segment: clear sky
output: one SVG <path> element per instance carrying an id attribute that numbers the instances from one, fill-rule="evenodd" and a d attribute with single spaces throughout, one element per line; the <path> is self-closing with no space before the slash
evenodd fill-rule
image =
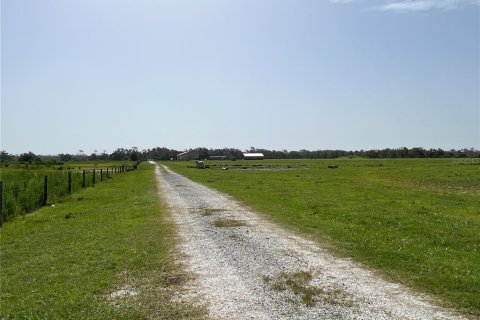
<path id="1" fill-rule="evenodd" d="M 41 154 L 74 153 L 81 149 L 87 153 L 124 147 L 149 148 L 163 146 L 180 150 L 201 146 L 215 148 L 222 147 L 284 149 L 363 149 L 393 147 L 460 148 L 480 147 L 480 0 L 243 0 L 239 1 L 189 0 L 1 0 L 1 148 L 11 153 L 33 152 Z"/>

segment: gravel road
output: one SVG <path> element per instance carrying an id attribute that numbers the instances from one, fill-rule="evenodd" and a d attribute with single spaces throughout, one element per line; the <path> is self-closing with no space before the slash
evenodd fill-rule
<path id="1" fill-rule="evenodd" d="M 465 319 L 455 312 L 436 306 L 433 300 L 425 295 L 413 292 L 404 286 L 387 281 L 353 261 L 332 255 L 320 245 L 284 229 L 242 206 L 229 196 L 201 185 L 171 171 L 165 166 L 157 166 L 156 171 L 161 195 L 171 210 L 173 220 L 177 225 L 180 241 L 178 258 L 195 279 L 189 284 L 186 299 L 192 299 L 206 306 L 212 319 L 430 319 Z"/>

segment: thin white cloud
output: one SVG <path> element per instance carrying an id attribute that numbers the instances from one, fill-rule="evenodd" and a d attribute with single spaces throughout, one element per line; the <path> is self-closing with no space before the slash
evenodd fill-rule
<path id="1" fill-rule="evenodd" d="M 435 9 L 444 11 L 458 9 L 465 6 L 470 5 L 476 5 L 480 6 L 480 0 L 382 0 L 377 2 L 383 3 L 372 7 L 368 10 L 388 11 L 393 12 L 413 12 L 426 11 Z M 349 3 L 367 1 L 363 0 L 329 0 L 330 2 L 335 3 Z"/>
<path id="2" fill-rule="evenodd" d="M 349 3 L 362 2 L 369 1 L 367 0 L 328 0 L 332 3 L 340 3 L 345 4 Z"/>
<path id="3" fill-rule="evenodd" d="M 389 4 L 373 8 L 375 9 L 383 11 L 423 11 L 432 9 L 434 7 L 434 3 L 431 1 L 404 1 L 400 2 L 396 2 Z"/>
<path id="4" fill-rule="evenodd" d="M 335 3 L 349 3 L 356 2 L 359 0 L 329 0 L 330 2 Z"/>
<path id="5" fill-rule="evenodd" d="M 402 1 L 397 1 L 377 7 L 375 9 L 383 11 L 408 12 L 425 11 L 433 9 L 447 10 L 451 10 L 460 8 L 466 5 L 476 4 L 480 5 L 480 0 L 404 0 Z"/>

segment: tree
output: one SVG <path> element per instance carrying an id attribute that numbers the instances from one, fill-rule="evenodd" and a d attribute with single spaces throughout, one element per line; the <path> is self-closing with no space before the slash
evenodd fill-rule
<path id="1" fill-rule="evenodd" d="M 108 155 L 106 150 L 103 150 L 101 154 L 99 156 L 98 154 L 98 159 L 101 160 L 107 160 L 109 159 L 109 155 Z"/>
<path id="2" fill-rule="evenodd" d="M 60 161 L 64 162 L 71 161 L 73 160 L 73 156 L 70 154 L 59 154 L 58 156 L 60 160 Z"/>
<path id="3" fill-rule="evenodd" d="M 133 147 L 127 152 L 131 155 L 129 155 L 131 161 L 138 161 L 140 157 L 140 154 L 137 147 Z"/>
<path id="4" fill-rule="evenodd" d="M 0 153 L 0 161 L 4 162 L 5 161 L 9 161 L 14 159 L 14 156 L 3 150 Z"/>
<path id="5" fill-rule="evenodd" d="M 118 148 L 110 155 L 110 159 L 113 160 L 128 160 L 129 156 L 128 158 L 127 151 L 123 148 Z"/>
<path id="6" fill-rule="evenodd" d="M 31 152 L 27 152 L 29 153 L 24 153 L 19 156 L 19 162 L 29 162 L 29 163 L 33 162 L 37 160 L 39 160 L 35 154 Z"/>

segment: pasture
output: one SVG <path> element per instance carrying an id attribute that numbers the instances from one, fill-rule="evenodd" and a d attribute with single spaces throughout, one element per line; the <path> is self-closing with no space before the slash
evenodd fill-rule
<path id="1" fill-rule="evenodd" d="M 252 161 L 207 161 L 208 169 L 194 169 L 189 162 L 163 162 L 171 169 L 201 183 L 231 195 L 240 201 L 292 230 L 307 235 L 341 255 L 352 257 L 385 276 L 440 298 L 443 304 L 455 307 L 474 317 L 480 316 L 480 166 L 476 159 L 457 161 L 450 159 L 335 159 L 331 160 L 274 160 Z"/>
<path id="2" fill-rule="evenodd" d="M 55 207 L 48 206 L 5 224 L 0 229 L 0 284 L 0 319 L 202 319 L 203 311 L 187 303 L 172 300 L 174 295 L 185 281 L 185 275 L 175 265 L 172 250 L 175 240 L 174 226 L 165 218 L 166 212 L 159 202 L 153 166 L 141 163 L 138 170 L 117 176 L 91 188 L 82 189 Z"/>
<path id="3" fill-rule="evenodd" d="M 91 162 L 68 162 L 64 164 L 10 164 L 1 168 L 0 173 L 0 179 L 2 182 L 2 209 L 3 221 L 7 221 L 16 216 L 22 215 L 38 208 L 48 203 L 56 203 L 63 200 L 66 196 L 84 188 L 92 186 L 96 183 L 112 178 L 125 166 L 131 166 L 135 163 L 129 161 L 105 162 L 101 161 Z M 45 176 L 47 176 L 47 197 L 45 200 Z"/>

